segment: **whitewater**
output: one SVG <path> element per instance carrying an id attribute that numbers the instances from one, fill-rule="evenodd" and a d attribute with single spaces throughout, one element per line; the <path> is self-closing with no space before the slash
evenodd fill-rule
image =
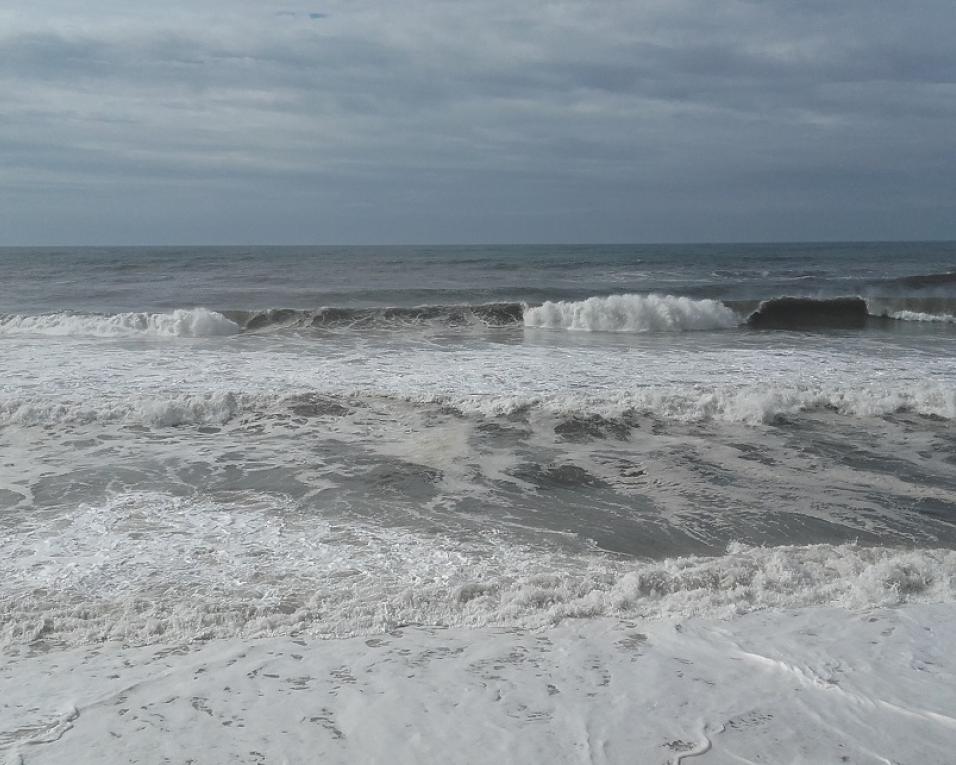
<path id="1" fill-rule="evenodd" d="M 419 327 L 501 327 L 521 323 L 527 327 L 599 332 L 641 333 L 703 331 L 744 327 L 786 329 L 865 327 L 868 320 L 883 319 L 902 321 L 954 323 L 956 316 L 887 308 L 886 301 L 876 301 L 882 313 L 875 313 L 864 298 L 774 298 L 756 303 L 752 311 L 736 312 L 731 306 L 742 309 L 747 301 L 728 301 L 730 306 L 709 298 L 700 300 L 652 293 L 594 296 L 578 301 L 547 301 L 542 304 L 502 303 L 371 308 L 323 307 L 314 310 L 274 309 L 259 311 L 228 311 L 227 315 L 201 307 L 177 309 L 167 313 L 127 312 L 112 314 L 80 314 L 73 311 L 34 315 L 0 315 L 0 335 L 25 335 L 115 337 L 213 337 L 251 331 L 322 328 L 405 329 Z M 898 306 L 917 301 L 893 301 Z"/>
<path id="2" fill-rule="evenodd" d="M 906 243 L 881 245 L 773 245 L 670 247 L 250 248 L 0 250 L 0 616 L 0 763 L 149 761 L 296 762 L 307 752 L 321 761 L 474 762 L 951 762 L 956 733 L 956 368 L 956 245 Z"/>

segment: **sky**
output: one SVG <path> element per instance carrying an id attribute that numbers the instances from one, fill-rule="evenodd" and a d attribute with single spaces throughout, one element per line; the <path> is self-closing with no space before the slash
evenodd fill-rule
<path id="1" fill-rule="evenodd" d="M 255 244 L 613 242 L 956 239 L 956 4 L 949 0 L 567 0 L 377 0 L 199 0 L 153 3 L 131 0 L 13 0 L 0 8 L 0 244 Z"/>

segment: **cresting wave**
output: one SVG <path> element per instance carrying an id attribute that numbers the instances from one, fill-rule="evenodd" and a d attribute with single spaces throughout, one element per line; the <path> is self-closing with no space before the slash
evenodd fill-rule
<path id="1" fill-rule="evenodd" d="M 756 547 L 732 544 L 723 556 L 624 561 L 596 553 L 567 553 L 507 544 L 494 534 L 465 540 L 352 524 L 342 528 L 318 523 L 302 529 L 273 496 L 251 497 L 229 505 L 157 493 L 135 492 L 116 496 L 102 505 L 82 507 L 31 536 L 10 538 L 2 544 L 6 593 L 0 606 L 0 646 L 58 647 L 118 640 L 128 644 L 298 634 L 333 637 L 385 632 L 399 625 L 540 627 L 581 618 L 684 618 L 697 615 L 728 616 L 766 609 L 829 606 L 863 609 L 911 602 L 956 602 L 956 552 L 831 545 Z"/>
<path id="2" fill-rule="evenodd" d="M 525 326 L 574 330 L 635 333 L 727 329 L 744 326 L 756 329 L 790 330 L 813 329 L 861 329 L 880 320 L 949 322 L 956 323 L 956 317 L 944 312 L 956 308 L 950 300 L 935 298 L 890 299 L 868 300 L 858 296 L 832 298 L 776 297 L 755 304 L 747 301 L 724 303 L 714 300 L 697 300 L 669 295 L 647 295 L 623 294 L 571 302 L 546 302 L 540 306 L 527 308 L 524 313 Z"/>
<path id="3" fill-rule="evenodd" d="M 291 329 L 399 330 L 426 326 L 496 328 L 514 326 L 575 331 L 642 333 L 727 330 L 739 327 L 785 330 L 833 328 L 860 329 L 878 320 L 947 323 L 956 323 L 956 303 L 948 298 L 841 298 L 777 297 L 762 301 L 721 301 L 660 294 L 622 294 L 592 297 L 579 301 L 547 301 L 540 305 L 512 302 L 483 304 L 369 308 L 325 307 L 313 310 L 279 309 L 216 312 L 205 308 L 177 309 L 168 313 L 132 312 L 112 314 L 87 314 L 64 312 L 36 315 L 0 314 L 0 336 L 29 335 L 99 337 L 210 337 Z"/>
<path id="4" fill-rule="evenodd" d="M 252 312 L 242 311 L 226 312 L 226 316 L 242 327 L 243 331 L 253 331 L 281 327 L 304 328 L 396 328 L 429 324 L 448 326 L 506 326 L 520 322 L 526 305 L 516 302 L 466 305 L 430 305 L 411 307 L 354 308 L 350 307 L 324 307 L 313 310 L 289 309 L 273 309 Z"/>
<path id="5" fill-rule="evenodd" d="M 866 301 L 858 297 L 838 298 L 821 300 L 808 298 L 782 297 L 761 302 L 757 309 L 747 319 L 748 326 L 758 329 L 791 329 L 823 327 L 830 328 L 863 328 L 866 324 L 869 314 Z"/>
<path id="6" fill-rule="evenodd" d="M 529 308 L 524 312 L 524 325 L 530 327 L 560 328 L 574 330 L 617 332 L 653 332 L 725 329 L 737 326 L 740 320 L 730 308 L 715 300 L 697 300 L 669 295 L 646 295 L 624 294 L 605 297 L 593 297 L 577 302 L 546 302 L 541 306 Z"/>

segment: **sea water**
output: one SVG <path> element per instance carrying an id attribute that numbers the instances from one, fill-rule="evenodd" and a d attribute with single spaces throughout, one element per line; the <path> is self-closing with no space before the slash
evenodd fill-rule
<path id="1" fill-rule="evenodd" d="M 803 666 L 798 658 L 814 640 L 794 639 L 790 625 L 854 644 L 833 662 L 879 669 L 869 623 L 920 623 L 897 644 L 917 658 L 888 672 L 886 685 L 899 690 L 918 659 L 926 685 L 912 687 L 927 709 L 858 687 L 854 703 L 881 710 L 913 734 L 885 744 L 939 763 L 956 732 L 939 690 L 956 666 L 951 647 L 956 573 L 956 244 L 898 243 L 809 245 L 8 249 L 0 251 L 0 628 L 8 684 L 39 684 L 57 663 L 78 668 L 109 647 L 97 678 L 11 701 L 0 744 L 21 758 L 70 756 L 62 731 L 75 729 L 82 704 L 95 707 L 128 679 L 122 664 L 156 675 L 154 647 L 203 658 L 259 644 L 321 662 L 365 662 L 374 642 L 407 633 L 385 685 L 428 706 L 443 693 L 540 680 L 540 695 L 512 699 L 526 725 L 528 705 L 550 709 L 524 757 L 557 757 L 552 733 L 591 702 L 643 652 L 655 674 L 682 650 L 710 663 L 705 681 L 727 693 L 745 634 L 764 643 L 761 668 L 784 666 L 786 680 L 823 688 L 840 681 L 825 645 Z M 697 710 L 670 743 L 653 737 L 680 712 L 664 704 L 641 744 L 673 762 L 730 739 L 732 711 Z M 357 744 L 330 696 L 319 708 L 316 736 L 329 738 L 326 760 L 376 758 Z M 446 677 L 430 657 L 419 665 L 428 682 L 409 684 L 402 650 L 461 658 Z M 618 681 L 615 699 L 642 705 L 649 690 Z M 851 735 L 853 762 L 870 759 L 865 726 Z M 542 652 L 539 664 L 476 655 L 496 644 L 504 656 Z M 578 672 L 563 700 L 548 691 L 549 677 Z M 501 760 L 473 729 L 475 751 L 461 761 Z M 735 756 L 767 755 L 769 743 L 751 736 Z M 783 761 L 810 754 L 778 732 Z M 576 666 L 564 666 L 542 640 L 562 644 Z M 280 738 L 229 753 L 228 759 L 279 746 Z M 596 662 L 595 691 L 577 661 Z M 602 740 L 620 745 L 622 729 L 610 727 Z M 96 738 L 113 723 L 102 721 L 84 734 Z M 478 672 L 486 658 L 509 670 Z M 922 650 L 923 629 L 942 633 Z M 578 749 L 566 742 L 567 761 L 581 761 Z M 436 759 L 413 748 L 406 761 Z M 375 739 L 390 751 L 390 727 Z"/>

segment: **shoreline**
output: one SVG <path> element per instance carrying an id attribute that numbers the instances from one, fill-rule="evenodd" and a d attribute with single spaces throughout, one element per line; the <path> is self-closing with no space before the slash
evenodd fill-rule
<path id="1" fill-rule="evenodd" d="M 113 643 L 1 660 L 0 674 L 7 689 L 0 711 L 0 753 L 6 763 L 72 763 L 81 751 L 85 761 L 108 762 L 409 762 L 576 762 L 686 763 L 706 753 L 705 762 L 950 762 L 956 735 L 956 654 L 949 648 L 956 633 L 956 604 L 921 604 L 854 611 L 833 607 L 757 611 L 728 620 L 709 618 L 622 621 L 609 618 L 570 620 L 544 630 L 406 627 L 383 635 L 324 640 L 285 637 L 126 647 Z"/>

